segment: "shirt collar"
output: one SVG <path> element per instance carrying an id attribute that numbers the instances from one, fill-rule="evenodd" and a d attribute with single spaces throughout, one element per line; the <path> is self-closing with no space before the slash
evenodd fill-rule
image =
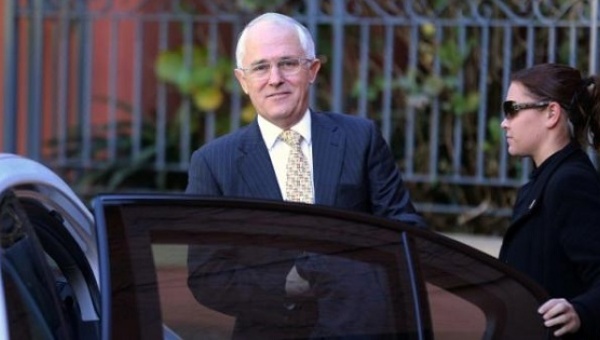
<path id="1" fill-rule="evenodd" d="M 270 150 L 273 148 L 279 136 L 284 130 L 270 122 L 261 116 L 257 114 L 257 122 L 262 136 L 266 146 Z M 310 110 L 307 109 L 301 120 L 290 128 L 299 133 L 308 144 L 311 145 L 311 119 Z"/>

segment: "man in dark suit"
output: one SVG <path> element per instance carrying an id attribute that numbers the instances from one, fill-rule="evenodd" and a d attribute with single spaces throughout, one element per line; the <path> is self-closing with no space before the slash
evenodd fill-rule
<path id="1" fill-rule="evenodd" d="M 245 197 L 273 200 L 294 200 L 286 190 L 286 161 L 292 152 L 290 146 L 281 140 L 282 131 L 292 130 L 300 135 L 301 150 L 309 169 L 309 198 L 303 202 L 337 207 L 400 220 L 412 224 L 424 226 L 422 218 L 416 213 L 390 150 L 376 125 L 369 120 L 338 113 L 315 112 L 308 107 L 309 91 L 321 65 L 315 54 L 314 42 L 308 30 L 292 18 L 274 13 L 267 13 L 251 21 L 240 35 L 236 52 L 237 65 L 235 75 L 245 93 L 249 96 L 258 114 L 254 123 L 203 146 L 192 154 L 187 193 L 214 196 Z M 301 263 L 285 261 L 299 254 L 258 247 L 250 249 L 200 246 L 189 249 L 189 285 L 198 301 L 207 306 L 236 317 L 234 337 L 247 338 L 314 337 L 337 336 L 349 332 L 366 333 L 365 329 L 386 329 L 389 320 L 384 303 L 366 303 L 357 297 L 364 295 L 376 295 L 380 284 L 377 274 L 348 284 L 345 275 L 366 264 L 318 256 L 307 256 Z M 315 296 L 314 287 L 319 285 L 318 279 L 327 274 L 330 285 L 325 291 L 342 281 L 347 296 L 357 296 L 355 302 L 350 299 L 336 300 Z M 293 327 L 296 332 L 290 333 L 290 320 L 299 321 Z M 275 264 L 258 272 L 265 261 Z M 365 301 L 380 301 L 379 296 Z"/>

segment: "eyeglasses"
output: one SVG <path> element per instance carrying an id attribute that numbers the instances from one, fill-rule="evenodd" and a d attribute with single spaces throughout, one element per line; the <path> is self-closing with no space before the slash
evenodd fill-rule
<path id="1" fill-rule="evenodd" d="M 504 114 L 506 118 L 510 119 L 515 117 L 519 111 L 527 109 L 538 108 L 543 108 L 547 107 L 550 103 L 549 101 L 544 101 L 532 103 L 517 103 L 514 101 L 504 101 L 503 104 L 503 108 Z"/>
<path id="2" fill-rule="evenodd" d="M 301 57 L 295 58 L 287 58 L 276 61 L 275 64 L 278 70 L 285 76 L 291 76 L 299 72 L 301 68 L 305 63 L 314 61 L 313 59 Z M 274 63 L 268 62 L 261 62 L 251 66 L 248 68 L 238 68 L 245 72 L 246 76 L 253 79 L 266 79 L 271 73 L 271 69 Z"/>

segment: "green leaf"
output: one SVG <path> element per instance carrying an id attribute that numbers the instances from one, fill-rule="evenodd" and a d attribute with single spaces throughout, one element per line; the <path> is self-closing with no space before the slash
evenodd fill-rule
<path id="1" fill-rule="evenodd" d="M 488 130 L 489 142 L 492 144 L 497 145 L 499 144 L 503 134 L 502 130 L 500 126 L 500 119 L 497 117 L 491 117 L 488 122 Z"/>
<path id="2" fill-rule="evenodd" d="M 425 79 L 425 81 L 423 87 L 423 92 L 428 95 L 434 96 L 438 96 L 444 89 L 445 86 L 442 78 L 435 76 L 430 76 Z"/>
<path id="3" fill-rule="evenodd" d="M 158 78 L 163 81 L 171 83 L 177 83 L 181 73 L 183 70 L 183 58 L 180 52 L 176 51 L 167 50 L 160 53 L 155 64 L 155 71 Z"/>

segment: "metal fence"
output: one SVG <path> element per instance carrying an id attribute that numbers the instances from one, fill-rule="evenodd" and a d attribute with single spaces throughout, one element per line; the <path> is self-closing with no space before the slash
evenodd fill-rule
<path id="1" fill-rule="evenodd" d="M 523 183 L 531 169 L 529 161 L 509 158 L 499 125 L 502 118 L 499 108 L 512 71 L 541 62 L 560 62 L 579 67 L 584 74 L 596 73 L 598 60 L 598 0 L 581 1 L 421 0 L 389 1 L 377 0 L 235 1 L 63 0 L 4 0 L 4 105 L 2 114 L 2 150 L 37 158 L 63 174 L 83 194 L 106 189 L 182 190 L 191 152 L 200 145 L 248 122 L 253 114 L 233 78 L 233 53 L 238 32 L 257 12 L 276 11 L 292 15 L 307 26 L 317 39 L 317 52 L 326 61 L 310 96 L 312 108 L 368 117 L 378 122 L 392 149 L 422 211 L 456 213 L 479 209 L 485 213 L 507 215 L 514 189 Z"/>

